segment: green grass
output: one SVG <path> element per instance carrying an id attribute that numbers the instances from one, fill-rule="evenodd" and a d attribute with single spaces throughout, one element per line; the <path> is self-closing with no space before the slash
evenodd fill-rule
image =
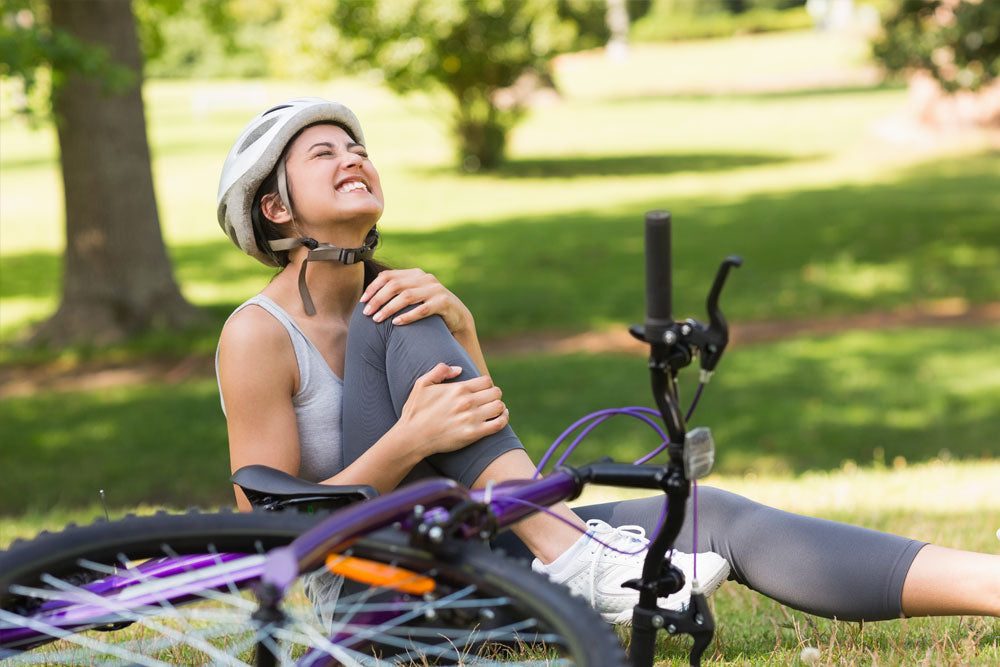
<path id="1" fill-rule="evenodd" d="M 964 331 L 944 329 L 849 333 L 733 349 L 722 362 L 691 423 L 711 426 L 719 449 L 717 469 L 728 473 L 796 472 L 839 467 L 845 459 L 861 463 L 928 460 L 942 456 L 967 459 L 995 456 L 1000 419 L 995 407 L 1000 401 L 1000 329 L 994 327 Z M 4 447 L 0 451 L 0 470 L 8 471 L 0 488 L 0 514 L 11 515 L 94 504 L 101 488 L 115 511 L 141 503 L 214 505 L 231 501 L 225 428 L 214 379 L 196 379 L 177 384 L 159 383 L 83 392 L 53 393 L 6 399 L 0 408 Z M 494 380 L 504 389 L 513 427 L 536 460 L 566 425 L 600 408 L 650 404 L 645 358 L 619 355 L 535 355 L 497 358 L 490 363 Z M 634 460 L 657 444 L 654 433 L 642 424 L 620 417 L 594 430 L 571 460 L 581 463 L 608 455 L 619 460 Z M 687 401 L 694 390 L 689 376 L 684 392 Z"/>
<path id="2" fill-rule="evenodd" d="M 897 172 L 892 182 L 843 185 L 731 197 L 694 196 L 648 197 L 617 206 L 576 206 L 559 213 L 533 212 L 487 222 L 469 222 L 431 231 L 388 230 L 381 254 L 397 266 L 418 265 L 432 272 L 473 307 L 483 339 L 540 330 L 575 331 L 617 326 L 642 317 L 642 214 L 653 207 L 670 207 L 675 214 L 674 273 L 676 314 L 704 317 L 702 302 L 718 261 L 734 251 L 744 255 L 746 265 L 734 274 L 722 300 L 731 322 L 833 316 L 954 299 L 973 304 L 992 301 L 1000 294 L 1000 250 L 994 216 L 1000 205 L 1000 161 L 997 153 L 986 153 L 929 162 Z M 176 245 L 171 248 L 178 278 L 191 298 L 213 309 L 214 320 L 188 337 L 160 337 L 181 355 L 187 350 L 211 350 L 225 314 L 265 283 L 271 271 L 250 261 L 224 239 Z M 3 254 L 2 330 L 13 336 L 29 318 L 43 315 L 56 304 L 61 263 L 54 253 L 31 251 Z M 609 167 L 596 160 L 526 162 L 525 171 L 592 170 L 619 172 L 623 163 L 652 172 L 667 169 L 672 158 L 629 159 L 607 157 Z M 675 159 L 707 165 L 709 171 L 752 158 L 720 155 Z M 613 183 L 617 177 L 582 176 L 572 180 L 548 177 L 514 179 L 513 190 L 523 181 L 570 183 Z M 155 336 L 133 345 L 136 350 L 159 350 Z M 6 360 L 16 359 L 17 350 L 8 350 Z"/>
<path id="3" fill-rule="evenodd" d="M 1000 522 L 1000 501 L 994 489 L 1000 466 L 997 462 L 946 463 L 939 460 L 919 465 L 846 467 L 832 472 L 813 472 L 798 478 L 768 475 L 742 476 L 713 475 L 706 482 L 784 509 L 868 526 L 950 546 L 997 552 L 995 531 Z M 705 657 L 713 664 L 749 665 L 798 664 L 802 648 L 809 646 L 819 648 L 823 664 L 886 664 L 891 665 L 936 664 L 993 665 L 999 657 L 1000 631 L 995 620 L 968 618 L 914 619 L 863 624 L 818 619 L 784 607 L 730 581 L 711 598 L 717 623 L 716 638 Z M 88 522 L 100 511 L 94 508 L 95 515 L 81 512 L 69 517 L 53 517 L 51 524 L 0 518 L 0 547 L 35 528 L 59 528 L 65 518 Z M 662 640 L 656 666 L 686 664 L 687 640 Z M 579 502 L 597 502 L 629 494 L 596 488 L 587 493 Z"/>
<path id="4" fill-rule="evenodd" d="M 454 182 L 458 177 L 443 173 L 429 175 L 426 196 L 447 201 L 441 186 L 459 188 L 484 201 L 493 218 L 477 220 L 470 210 L 452 213 L 473 218 L 431 230 L 409 230 L 388 221 L 382 256 L 399 266 L 419 265 L 433 272 L 473 306 L 484 339 L 539 329 L 577 331 L 633 321 L 641 312 L 642 213 L 652 208 L 669 208 L 675 213 L 675 279 L 678 313 L 700 314 L 700 304 L 717 262 L 730 252 L 739 252 L 748 260 L 725 294 L 727 312 L 735 322 L 793 317 L 826 317 L 953 298 L 973 303 L 993 300 L 1000 291 L 1000 253 L 993 213 L 1000 208 L 1000 163 L 995 152 L 982 152 L 891 170 L 874 182 L 816 185 L 806 182 L 817 166 L 786 155 L 745 153 L 675 153 L 667 154 L 514 160 L 500 175 Z M 197 219 L 212 232 L 212 240 L 173 244 L 170 250 L 184 291 L 196 302 L 215 307 L 215 319 L 197 348 L 208 349 L 224 314 L 266 282 L 269 270 L 248 260 L 216 233 L 207 213 Z M 60 278 L 59 256 L 47 250 L 24 250 L 0 255 L 4 277 L 0 290 L 1 330 L 10 337 L 55 307 Z M 533 205 L 532 197 L 545 197 L 557 211 Z M 800 180 L 798 187 L 788 181 L 796 169 Z M 502 217 L 500 208 L 523 207 Z M 634 197 L 621 201 L 621 191 L 631 191 Z M 507 197 L 512 201 L 494 206 L 492 201 Z"/>
<path id="5" fill-rule="evenodd" d="M 651 12 L 634 23 L 630 31 L 630 38 L 637 41 L 664 42 L 687 39 L 719 38 L 751 33 L 797 30 L 812 28 L 815 22 L 804 7 L 781 10 L 762 8 L 752 8 L 739 14 L 722 11 L 704 14 L 679 12 L 673 3 L 660 4 L 663 10 L 658 12 L 655 6 Z"/>
<path id="6" fill-rule="evenodd" d="M 150 82 L 146 95 L 162 224 L 183 290 L 194 302 L 215 308 L 217 329 L 220 315 L 260 288 L 270 273 L 233 249 L 214 223 L 214 195 L 220 161 L 246 118 L 267 102 L 304 90 L 348 101 L 365 120 L 370 147 L 388 193 L 383 256 L 401 266 L 418 264 L 437 274 L 473 305 L 484 338 L 541 329 L 576 331 L 634 320 L 641 306 L 634 297 L 641 282 L 641 216 L 650 208 L 670 208 L 676 217 L 676 283 L 681 307 L 697 309 L 717 259 L 731 252 L 742 252 L 748 263 L 725 299 L 736 321 L 789 317 L 822 317 L 955 297 L 971 302 L 995 299 L 1000 287 L 1000 259 L 993 213 L 1000 208 L 1000 159 L 978 139 L 934 154 L 873 141 L 868 129 L 904 102 L 904 90 L 852 86 L 780 92 L 680 93 L 688 81 L 709 87 L 769 70 L 776 81 L 824 70 L 853 71 L 859 56 L 856 42 L 833 42 L 805 32 L 718 42 L 636 48 L 626 69 L 590 55 L 563 62 L 558 69 L 565 101 L 536 109 L 512 135 L 511 161 L 497 174 L 468 177 L 452 171 L 441 100 L 424 94 L 399 99 L 358 79 L 325 83 L 231 82 Z M 10 119 L 2 122 L 0 242 L 0 334 L 11 340 L 54 310 L 59 293 L 61 232 L 60 193 L 51 129 L 31 132 Z M 210 334 L 178 339 L 178 347 L 210 348 Z M 651 75 L 665 65 L 672 76 Z M 19 352 L 10 350 L 3 360 L 16 361 Z"/>
<path id="7" fill-rule="evenodd" d="M 55 352 L 4 346 L 0 360 L 7 367 L 54 361 L 57 367 L 211 355 L 224 316 L 266 282 L 271 271 L 242 256 L 219 232 L 214 217 L 217 172 L 231 141 L 248 118 L 270 102 L 306 92 L 345 101 L 360 114 L 388 196 L 383 257 L 400 266 L 418 265 L 433 272 L 472 306 L 482 337 L 616 328 L 642 319 L 642 213 L 656 207 L 674 211 L 675 314 L 703 316 L 703 299 L 719 259 L 738 251 L 747 263 L 732 275 L 722 302 L 730 322 L 801 320 L 948 302 L 961 305 L 995 302 L 1000 291 L 1000 239 L 995 220 L 1000 204 L 1000 153 L 976 135 L 934 150 L 881 143 L 869 130 L 904 104 L 905 90 L 866 83 L 860 43 L 803 32 L 723 41 L 635 47 L 624 65 L 588 53 L 556 63 L 563 101 L 534 109 L 511 136 L 510 162 L 496 174 L 465 176 L 453 171 L 441 100 L 424 94 L 399 99 L 364 80 L 317 82 L 150 82 L 145 91 L 161 222 L 185 295 L 209 311 L 208 323 L 180 335 L 153 332 L 121 346 Z M 989 327 L 848 332 L 731 349 L 692 422 L 713 427 L 722 475 L 710 482 L 785 508 L 992 553 L 1000 517 L 996 491 L 1000 393 L 1000 329 Z M 71 521 L 88 522 L 104 513 L 97 493 L 103 488 L 111 516 L 157 508 L 231 505 L 225 432 L 214 380 L 198 376 L 184 381 L 5 398 L 0 409 L 0 545 Z M 714 597 L 720 625 L 712 659 L 729 664 L 796 664 L 803 645 L 820 647 L 824 664 L 996 664 L 1000 657 L 997 623 L 960 618 L 859 625 L 814 620 L 731 584 Z M 1 119 L 0 164 L 0 336 L 11 342 L 55 309 L 60 284 L 61 196 L 53 133 Z M 644 359 L 623 354 L 532 354 L 489 359 L 519 434 L 536 457 L 569 422 L 597 408 L 649 403 Z M 598 428 L 573 459 L 634 458 L 655 444 L 649 429 L 619 418 Z M 662 664 L 682 664 L 685 650 L 677 643 L 661 654 Z"/>
<path id="8" fill-rule="evenodd" d="M 712 475 L 704 483 L 739 493 L 757 501 L 783 509 L 895 533 L 949 547 L 996 553 L 1000 550 L 995 533 L 1000 523 L 1000 497 L 994 492 L 1000 465 L 995 460 L 960 463 L 937 460 L 913 466 L 897 459 L 895 466 L 878 464 L 859 467 L 850 463 L 834 471 L 816 471 L 795 477 L 751 474 L 742 476 Z M 865 624 L 831 621 L 790 609 L 731 581 L 718 590 L 711 600 L 717 623 L 715 639 L 705 656 L 710 664 L 740 665 L 805 664 L 800 657 L 803 647 L 820 649 L 820 664 L 857 665 L 995 665 L 1000 657 L 1000 626 L 995 619 L 964 617 L 906 619 Z M 685 665 L 690 639 L 667 642 L 655 665 Z M 593 489 L 577 502 L 581 504 L 606 501 L 624 495 L 618 490 Z"/>

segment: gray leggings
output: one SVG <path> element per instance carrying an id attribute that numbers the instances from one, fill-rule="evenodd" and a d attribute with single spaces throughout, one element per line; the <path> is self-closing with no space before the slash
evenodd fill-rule
<path id="1" fill-rule="evenodd" d="M 712 550 L 726 558 L 732 569 L 730 578 L 786 605 L 814 614 L 844 620 L 881 620 L 901 617 L 902 585 L 912 561 L 924 543 L 876 531 L 785 512 L 716 488 L 699 487 L 698 551 Z M 464 367 L 458 381 L 480 375 L 473 362 L 436 315 L 398 328 L 387 322 L 375 323 L 356 308 L 348 334 L 343 407 L 344 465 L 355 460 L 396 422 L 416 379 L 440 362 Z M 509 427 L 455 452 L 431 456 L 411 472 L 406 481 L 432 476 L 447 476 L 469 487 L 498 455 L 523 446 Z M 575 508 L 583 520 L 601 519 L 612 525 L 640 525 L 650 534 L 657 528 L 663 505 L 663 498 L 649 498 Z M 529 557 L 530 553 L 509 531 L 498 538 L 499 545 L 511 555 Z M 676 547 L 687 552 L 693 545 L 690 507 Z"/>

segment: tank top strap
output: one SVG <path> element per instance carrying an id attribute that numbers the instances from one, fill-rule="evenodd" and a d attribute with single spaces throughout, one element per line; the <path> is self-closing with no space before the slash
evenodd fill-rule
<path id="1" fill-rule="evenodd" d="M 264 309 L 278 320 L 285 328 L 292 344 L 299 372 L 299 394 L 306 392 L 311 383 L 315 371 L 322 370 L 317 368 L 317 362 L 323 366 L 327 366 L 322 356 L 295 321 L 291 315 L 270 298 L 262 294 L 257 294 L 242 305 L 240 309 L 248 305 L 256 305 Z"/>
<path id="2" fill-rule="evenodd" d="M 341 430 L 341 412 L 343 385 L 341 378 L 335 374 L 314 344 L 309 339 L 288 312 L 268 297 L 259 294 L 242 303 L 230 317 L 249 305 L 256 305 L 264 309 L 284 326 L 292 343 L 299 374 L 299 387 L 292 399 L 299 434 L 300 462 L 298 476 L 311 481 L 319 481 L 333 476 L 342 469 Z M 225 408 L 220 381 L 220 401 L 224 413 Z M 216 356 L 216 372 L 218 377 L 218 351 L 217 347 Z"/>

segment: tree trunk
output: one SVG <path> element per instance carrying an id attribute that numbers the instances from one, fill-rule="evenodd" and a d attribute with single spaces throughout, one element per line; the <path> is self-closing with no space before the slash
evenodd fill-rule
<path id="1" fill-rule="evenodd" d="M 56 313 L 35 333 L 35 340 L 59 345 L 74 342 L 112 342 L 153 327 L 182 328 L 198 318 L 199 312 L 183 298 L 173 277 L 160 229 L 154 193 L 141 90 L 142 62 L 130 0 L 50 0 L 52 25 L 68 31 L 87 42 L 107 49 L 112 60 L 135 72 L 135 82 L 125 90 L 108 91 L 95 79 L 72 75 L 53 94 L 53 109 L 56 117 L 64 191 L 66 234 L 62 301 Z"/>

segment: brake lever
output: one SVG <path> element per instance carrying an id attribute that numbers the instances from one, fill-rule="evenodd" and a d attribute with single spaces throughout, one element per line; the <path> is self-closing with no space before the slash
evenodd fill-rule
<path id="1" fill-rule="evenodd" d="M 740 267 L 743 263 L 742 257 L 738 255 L 729 255 L 720 265 L 707 298 L 706 306 L 709 317 L 709 327 L 699 329 L 695 343 L 699 349 L 701 360 L 700 364 L 703 371 L 708 374 L 712 373 L 722 356 L 723 352 L 729 341 L 729 333 L 728 324 L 719 305 L 719 298 L 731 268 Z"/>

